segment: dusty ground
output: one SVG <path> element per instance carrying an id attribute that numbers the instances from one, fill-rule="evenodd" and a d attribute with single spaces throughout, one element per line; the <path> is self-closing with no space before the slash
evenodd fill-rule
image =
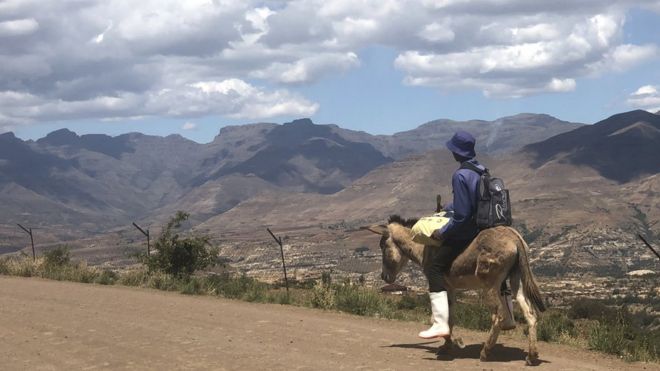
<path id="1" fill-rule="evenodd" d="M 289 306 L 254 304 L 208 297 L 190 297 L 179 294 L 121 287 L 111 287 L 0 276 L 0 369 L 4 370 L 171 369 L 235 369 L 256 370 L 285 369 L 330 370 L 345 369 L 412 370 L 452 368 L 485 370 L 519 369 L 524 367 L 524 343 L 502 337 L 491 362 L 481 363 L 478 359 L 480 345 L 486 334 L 460 331 L 468 347 L 456 354 L 454 360 L 436 360 L 433 351 L 437 343 L 420 341 L 415 335 L 423 325 L 418 324 L 358 317 Z M 660 366 L 653 364 L 629 364 L 612 357 L 562 346 L 540 343 L 541 370 L 612 370 L 635 369 L 660 370 Z"/>

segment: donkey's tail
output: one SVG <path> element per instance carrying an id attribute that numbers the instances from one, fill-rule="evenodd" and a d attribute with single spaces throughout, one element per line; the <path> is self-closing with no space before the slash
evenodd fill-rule
<path id="1" fill-rule="evenodd" d="M 515 229 L 511 228 L 518 237 L 521 243 L 517 244 L 518 258 L 518 266 L 521 272 L 521 276 L 523 291 L 525 295 L 539 312 L 545 311 L 546 307 L 542 299 L 541 294 L 530 268 L 527 251 L 529 248 L 523 238 Z"/>

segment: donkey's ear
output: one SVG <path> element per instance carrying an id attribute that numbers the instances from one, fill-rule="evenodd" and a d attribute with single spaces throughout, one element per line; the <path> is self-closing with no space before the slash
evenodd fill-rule
<path id="1" fill-rule="evenodd" d="M 366 226 L 359 228 L 363 230 L 368 230 L 376 234 L 387 236 L 389 233 L 388 229 L 386 225 L 372 225 L 370 226 Z"/>

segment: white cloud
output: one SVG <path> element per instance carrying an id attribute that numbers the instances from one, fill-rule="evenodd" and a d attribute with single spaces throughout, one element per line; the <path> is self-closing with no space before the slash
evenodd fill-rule
<path id="1" fill-rule="evenodd" d="M 422 38 L 431 42 L 438 43 L 445 43 L 453 41 L 455 37 L 455 34 L 452 30 L 448 24 L 442 24 L 434 22 L 425 26 L 418 34 Z"/>
<path id="2" fill-rule="evenodd" d="M 318 105 L 285 90 L 268 91 L 258 88 L 238 79 L 229 79 L 222 81 L 204 81 L 173 88 L 169 88 L 144 94 L 124 93 L 113 96 L 102 96 L 82 100 L 70 101 L 45 99 L 32 94 L 9 91 L 0 92 L 0 111 L 7 113 L 17 121 L 32 122 L 42 120 L 61 120 L 94 117 L 109 119 L 141 117 L 147 116 L 198 117 L 206 115 L 223 115 L 235 118 L 260 119 L 281 116 L 312 116 L 318 109 Z"/>
<path id="3" fill-rule="evenodd" d="M 39 23 L 33 18 L 27 18 L 23 19 L 19 19 L 0 22 L 0 36 L 16 36 L 27 35 L 33 33 L 39 29 Z"/>
<path id="4" fill-rule="evenodd" d="M 660 111 L 660 86 L 646 85 L 639 88 L 638 90 L 631 94 L 627 100 L 628 105 L 635 108 L 640 108 L 655 113 Z"/>
<path id="5" fill-rule="evenodd" d="M 143 0 L 91 0 L 83 2 L 16 0 L 0 2 L 0 41 L 2 45 L 0 59 L 0 109 L 6 121 L 17 122 L 83 118 L 98 119 L 149 115 L 178 117 L 211 114 L 248 118 L 262 118 L 280 115 L 309 115 L 317 110 L 319 105 L 294 93 L 297 85 L 314 83 L 324 77 L 360 67 L 360 51 L 375 45 L 389 47 L 399 54 L 392 63 L 404 74 L 404 83 L 444 90 L 475 89 L 490 97 L 519 97 L 534 94 L 574 91 L 581 78 L 629 69 L 659 56 L 658 43 L 639 45 L 624 40 L 623 31 L 628 8 L 660 9 L 658 0 L 531 1 L 527 0 L 287 0 Z M 29 97 L 19 105 L 2 104 L 8 99 L 9 92 Z M 266 81 L 272 88 L 260 87 Z"/>
<path id="6" fill-rule="evenodd" d="M 344 71 L 359 65 L 359 59 L 355 53 L 350 52 L 348 53 L 326 53 L 303 58 L 291 63 L 286 63 L 276 62 L 264 69 L 255 71 L 251 73 L 252 77 L 267 79 L 284 83 L 304 83 L 318 80 L 322 76 L 329 73 L 339 71 Z"/>
<path id="7" fill-rule="evenodd" d="M 186 122 L 182 125 L 181 129 L 186 130 L 193 130 L 197 128 L 197 124 L 192 122 Z"/>

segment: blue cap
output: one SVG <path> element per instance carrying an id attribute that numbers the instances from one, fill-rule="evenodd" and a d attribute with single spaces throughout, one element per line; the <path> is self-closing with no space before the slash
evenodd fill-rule
<path id="1" fill-rule="evenodd" d="M 469 159 L 473 158 L 477 155 L 474 150 L 476 140 L 471 134 L 462 130 L 458 130 L 453 136 L 450 140 L 446 142 L 446 147 L 452 152 L 456 154 Z"/>

